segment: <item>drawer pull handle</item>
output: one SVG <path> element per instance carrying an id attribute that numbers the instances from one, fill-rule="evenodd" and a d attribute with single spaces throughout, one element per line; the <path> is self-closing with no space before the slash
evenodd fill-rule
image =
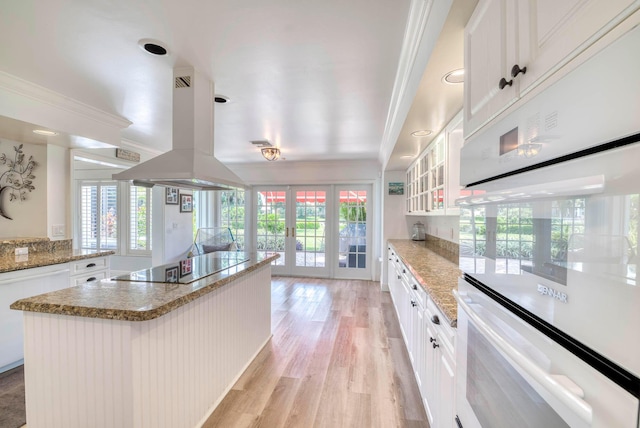
<path id="1" fill-rule="evenodd" d="M 432 345 L 434 349 L 439 347 L 440 345 L 436 343 L 433 343 Z"/>
<path id="2" fill-rule="evenodd" d="M 406 273 L 406 269 L 403 268 L 403 273 Z"/>
<path id="3" fill-rule="evenodd" d="M 412 287 L 413 290 L 417 290 L 418 289 L 416 284 L 413 284 Z"/>
<path id="4" fill-rule="evenodd" d="M 95 277 L 91 277 L 87 279 L 86 282 L 92 282 L 97 280 L 97 278 Z"/>
<path id="5" fill-rule="evenodd" d="M 503 76 L 499 82 L 499 89 L 502 90 L 507 86 L 512 86 L 513 82 L 513 80 L 511 80 L 507 81 Z"/>
<path id="6" fill-rule="evenodd" d="M 432 337 L 430 337 L 430 342 L 432 342 L 430 343 L 435 342 L 436 339 Z"/>
<path id="7" fill-rule="evenodd" d="M 417 303 L 413 300 L 411 300 L 411 303 L 412 307 L 416 307 L 417 305 Z"/>
<path id="8" fill-rule="evenodd" d="M 431 318 L 431 320 L 434 324 L 439 325 L 440 323 L 439 317 L 437 315 L 433 315 Z"/>
<path id="9" fill-rule="evenodd" d="M 97 265 L 94 263 L 90 263 L 86 265 L 86 269 L 87 268 L 95 267 Z"/>
<path id="10" fill-rule="evenodd" d="M 511 72 L 511 76 L 515 78 L 519 73 L 526 74 L 527 68 L 526 66 L 522 68 L 520 68 L 518 64 L 516 64 L 512 67 Z"/>

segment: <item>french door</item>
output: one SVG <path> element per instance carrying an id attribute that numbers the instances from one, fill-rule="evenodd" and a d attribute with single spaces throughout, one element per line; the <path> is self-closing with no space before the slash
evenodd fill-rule
<path id="1" fill-rule="evenodd" d="M 367 212 L 371 212 L 370 205 L 371 185 L 358 185 L 340 186 L 334 187 L 334 196 L 335 204 L 334 209 L 337 228 L 336 239 L 337 243 L 334 247 L 334 253 L 337 257 L 332 258 L 335 264 L 334 277 L 341 278 L 372 279 L 371 235 L 370 216 L 367 218 Z"/>
<path id="2" fill-rule="evenodd" d="M 255 188 L 255 204 L 256 246 L 258 253 L 278 252 L 281 257 L 273 262 L 272 273 L 279 275 L 293 275 L 323 277 L 371 279 L 371 229 L 367 215 L 370 203 L 371 185 L 344 186 L 338 185 L 329 186 L 272 186 Z"/>
<path id="3" fill-rule="evenodd" d="M 329 187 L 313 186 L 272 186 L 256 188 L 256 245 L 258 253 L 277 252 L 281 255 L 273 264 L 272 269 L 274 274 L 328 277 L 330 273 L 327 257 L 327 228 L 331 221 L 326 217 L 331 211 L 327 208 Z"/>

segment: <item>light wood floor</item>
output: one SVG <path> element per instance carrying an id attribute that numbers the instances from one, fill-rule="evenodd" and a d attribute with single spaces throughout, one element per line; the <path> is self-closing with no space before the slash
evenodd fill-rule
<path id="1" fill-rule="evenodd" d="M 272 327 L 273 337 L 241 377 L 205 424 L 204 428 L 221 427 L 368 427 L 428 427 L 425 411 L 421 404 L 418 391 L 389 294 L 380 291 L 379 283 L 368 281 L 273 277 L 272 282 Z"/>

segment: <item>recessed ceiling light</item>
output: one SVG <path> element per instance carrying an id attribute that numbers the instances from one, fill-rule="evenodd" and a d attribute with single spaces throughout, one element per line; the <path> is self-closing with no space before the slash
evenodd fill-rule
<path id="1" fill-rule="evenodd" d="M 230 98 L 220 94 L 215 94 L 214 97 L 214 102 L 217 103 L 223 104 L 229 102 L 230 100 Z"/>
<path id="2" fill-rule="evenodd" d="M 430 130 L 419 130 L 411 133 L 412 136 L 417 137 L 423 137 L 432 134 L 432 131 Z"/>
<path id="3" fill-rule="evenodd" d="M 161 42 L 157 40 L 149 39 L 141 39 L 138 43 L 141 49 L 145 51 L 150 54 L 158 56 L 163 56 L 168 54 L 168 50 L 165 45 Z"/>
<path id="4" fill-rule="evenodd" d="M 34 131 L 33 129 L 33 133 L 40 135 L 47 136 L 53 136 L 58 135 L 58 132 L 49 130 L 39 129 L 35 129 Z"/>
<path id="5" fill-rule="evenodd" d="M 451 84 L 459 84 L 464 82 L 464 69 L 457 69 L 447 73 L 444 75 L 442 80 L 446 83 Z"/>

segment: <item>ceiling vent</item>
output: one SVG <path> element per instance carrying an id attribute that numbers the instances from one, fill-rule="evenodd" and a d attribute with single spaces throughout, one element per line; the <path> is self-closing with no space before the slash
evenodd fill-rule
<path id="1" fill-rule="evenodd" d="M 250 141 L 250 143 L 259 148 L 267 147 L 271 147 L 273 145 L 267 140 L 254 140 Z"/>
<path id="2" fill-rule="evenodd" d="M 175 78 L 175 84 L 174 88 L 187 88 L 191 87 L 191 76 L 180 76 Z"/>

